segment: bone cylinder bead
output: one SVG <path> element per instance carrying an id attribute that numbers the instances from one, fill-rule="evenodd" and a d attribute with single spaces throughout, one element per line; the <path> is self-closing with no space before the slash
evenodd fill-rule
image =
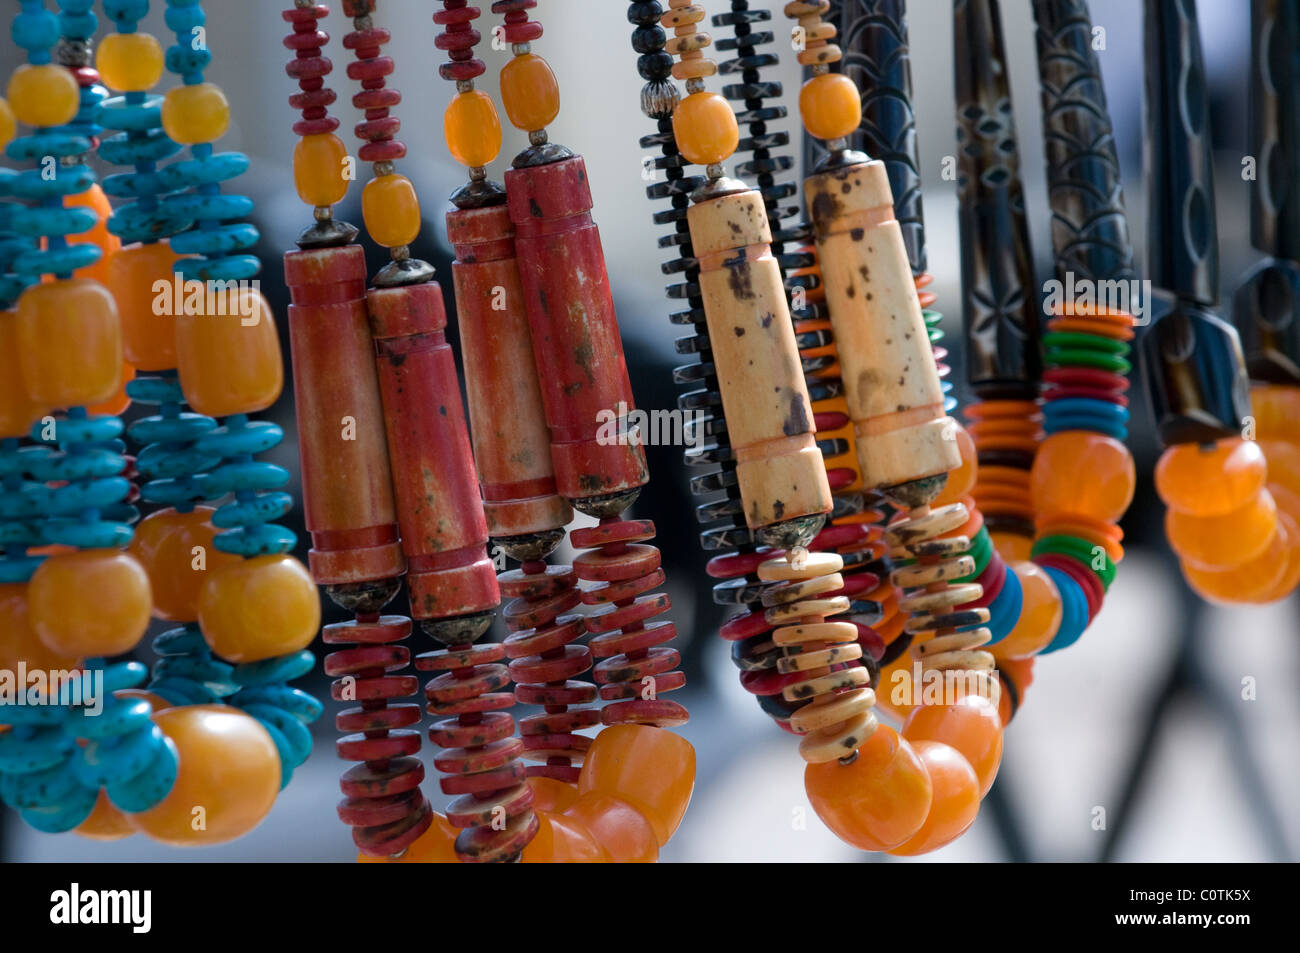
<path id="1" fill-rule="evenodd" d="M 950 423 L 943 410 L 943 395 L 893 202 L 885 165 L 875 159 L 812 175 L 804 182 L 834 334 L 839 353 L 849 414 L 853 420 L 863 481 L 868 487 L 887 487 L 947 472 L 960 464 L 960 456 Z"/>
<path id="2" fill-rule="evenodd" d="M 700 263 L 699 279 L 730 440 L 738 462 L 737 473 L 748 526 L 753 529 L 804 516 L 830 512 L 832 502 L 824 465 L 815 441 L 813 419 L 779 267 L 770 250 L 770 232 L 762 199 L 757 191 L 750 190 L 704 201 L 689 208 L 688 219 L 693 246 Z"/>

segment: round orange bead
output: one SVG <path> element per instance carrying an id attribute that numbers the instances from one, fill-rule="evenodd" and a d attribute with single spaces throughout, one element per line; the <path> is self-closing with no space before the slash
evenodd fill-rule
<path id="1" fill-rule="evenodd" d="M 1290 568 L 1288 554 L 1291 543 L 1281 518 L 1269 544 L 1260 554 L 1236 566 L 1225 569 L 1204 569 L 1188 563 L 1183 563 L 1183 571 L 1188 583 L 1195 592 L 1208 601 L 1225 604 L 1253 603 L 1264 600 L 1273 593 Z"/>
<path id="2" fill-rule="evenodd" d="M 920 759 L 911 745 L 888 726 L 880 725 L 858 750 L 856 760 L 846 765 L 836 761 L 806 765 L 804 783 L 810 802 L 821 820 L 840 838 L 860 850 L 875 851 L 886 850 L 904 843 L 922 827 L 930 808 L 932 784 Z"/>
<path id="3" fill-rule="evenodd" d="M 1033 540 L 1020 534 L 995 531 L 990 531 L 990 537 L 996 550 L 1008 564 L 1016 562 L 1022 562 L 1030 560 L 1032 553 Z"/>
<path id="4" fill-rule="evenodd" d="M 17 66 L 10 78 L 6 94 L 13 115 L 24 124 L 38 128 L 59 126 L 69 123 L 75 118 L 80 106 L 80 90 L 70 70 L 58 64 L 48 63 L 37 65 L 25 64 Z"/>
<path id="5" fill-rule="evenodd" d="M 1187 563 L 1199 569 L 1225 569 L 1242 565 L 1263 553 L 1272 543 L 1277 523 L 1275 502 L 1267 490 L 1261 490 L 1242 507 L 1224 515 L 1214 516 L 1192 516 L 1172 508 L 1166 511 L 1165 520 L 1166 534 L 1171 547 Z"/>
<path id="6" fill-rule="evenodd" d="M 254 829 L 272 808 L 281 784 L 281 764 L 275 745 L 268 733 L 256 720 L 236 708 L 223 705 L 194 705 L 171 708 L 154 714 L 153 721 L 176 746 L 179 757 L 178 777 L 169 795 L 153 809 L 129 816 L 134 827 L 158 841 L 174 846 L 202 846 L 228 842 Z"/>
<path id="7" fill-rule="evenodd" d="M 1275 485 L 1282 485 L 1295 494 L 1300 494 L 1300 445 L 1278 439 L 1258 440 L 1258 446 L 1267 461 L 1267 479 L 1270 489 Z"/>
<path id="8" fill-rule="evenodd" d="M 108 401 L 118 390 L 122 371 L 123 347 L 120 323 L 113 298 L 98 282 L 75 278 L 34 285 L 24 290 L 17 304 L 17 325 L 23 383 L 31 400 L 55 408 L 78 407 Z"/>
<path id="9" fill-rule="evenodd" d="M 29 584 L 28 597 L 30 623 L 42 642 L 49 650 L 65 657 L 112 657 L 129 651 L 136 646 L 148 627 L 151 605 L 151 594 L 148 576 L 133 556 L 116 550 L 101 549 L 66 552 L 49 557 L 38 567 Z"/>
<path id="10" fill-rule="evenodd" d="M 953 470 L 949 471 L 945 484 L 940 494 L 930 505 L 935 508 L 958 502 L 970 494 L 976 483 L 978 475 L 978 464 L 977 453 L 973 439 L 967 430 L 954 422 L 953 434 L 961 456 L 961 464 Z"/>
<path id="11" fill-rule="evenodd" d="M 215 291 L 196 314 L 188 311 L 176 319 L 177 370 L 186 399 L 196 412 L 215 417 L 255 413 L 270 407 L 281 394 L 284 377 L 280 346 L 270 306 L 261 292 L 248 288 Z"/>
<path id="12" fill-rule="evenodd" d="M 175 142 L 185 145 L 190 145 L 214 142 L 225 134 L 229 127 L 231 115 L 229 103 L 223 91 L 215 84 L 205 82 L 196 84 L 173 87 L 165 96 L 161 111 L 161 120 L 165 132 Z"/>
<path id="13" fill-rule="evenodd" d="M 1117 522 L 1132 501 L 1136 483 L 1136 472 L 1132 456 L 1123 443 L 1111 437 L 1087 431 L 1063 431 L 1048 436 L 1039 447 L 1031 473 L 1031 487 L 1034 509 L 1045 518 L 1055 514 L 1078 514 L 1108 522 Z"/>
<path id="14" fill-rule="evenodd" d="M 901 655 L 882 669 L 876 693 L 876 706 L 902 722 L 920 702 L 924 686 L 914 678 L 914 660 L 909 651 L 903 651 Z M 906 613 L 901 613 L 899 618 L 906 619 Z"/>
<path id="15" fill-rule="evenodd" d="M 31 399 L 24 384 L 21 372 L 17 317 L 14 311 L 0 311 L 0 438 L 13 438 L 26 437 L 32 424 L 47 414 L 50 408 L 46 405 Z"/>
<path id="16" fill-rule="evenodd" d="M 813 137 L 824 140 L 831 140 L 846 137 L 856 131 L 860 123 L 862 114 L 859 90 L 854 82 L 847 76 L 841 73 L 825 73 L 813 77 L 804 84 L 800 93 L 799 106 L 804 126 Z"/>
<path id="17" fill-rule="evenodd" d="M 1063 606 L 1059 591 L 1048 573 L 1032 561 L 1010 563 L 1008 568 L 1014 572 L 1022 587 L 1022 610 L 1016 625 L 1006 637 L 988 648 L 998 659 L 1032 656 L 1047 646 L 1057 634 L 1063 617 Z"/>
<path id="18" fill-rule="evenodd" d="M 1300 388 L 1284 385 L 1263 385 L 1252 388 L 1251 395 L 1252 413 L 1256 422 L 1256 438 L 1261 439 L 1274 439 L 1281 438 L 1300 443 Z"/>
<path id="19" fill-rule="evenodd" d="M 979 781 L 970 763 L 953 747 L 936 741 L 916 741 L 913 746 L 932 784 L 933 794 L 928 814 L 922 826 L 907 842 L 888 851 L 895 856 L 913 856 L 933 851 L 953 841 L 968 829 L 978 814 L 980 799 Z"/>
<path id="20" fill-rule="evenodd" d="M 444 137 L 449 151 L 457 162 L 471 168 L 485 166 L 496 158 L 501 147 L 501 126 L 492 98 L 485 93 L 476 89 L 460 93 L 452 99 L 444 113 Z"/>
<path id="21" fill-rule="evenodd" d="M 539 823 L 537 833 L 533 839 L 524 849 L 521 856 L 521 863 L 607 863 L 610 859 L 591 833 L 579 819 L 562 814 L 538 812 L 537 817 Z"/>
<path id="22" fill-rule="evenodd" d="M 739 127 L 730 103 L 718 93 L 702 91 L 688 95 L 677 106 L 672 116 L 673 129 L 679 151 L 692 163 L 705 166 L 722 162 L 733 154 L 739 142 Z"/>
<path id="23" fill-rule="evenodd" d="M 409 245 L 418 236 L 421 226 L 421 215 L 419 201 L 412 183 L 404 175 L 390 174 L 370 180 L 363 190 L 362 201 L 363 216 L 366 227 L 372 239 L 381 246 L 391 248 Z"/>
<path id="24" fill-rule="evenodd" d="M 85 191 L 63 198 L 65 207 L 84 207 L 94 211 L 98 218 L 96 225 L 88 231 L 67 237 L 70 243 L 89 242 L 100 248 L 103 254 L 98 262 L 75 271 L 74 277 L 91 279 L 102 283 L 106 280 L 109 260 L 121 247 L 121 241 L 117 236 L 108 231 L 108 222 L 113 210 L 110 202 L 97 182 Z"/>
<path id="25" fill-rule="evenodd" d="M 359 852 L 357 859 L 358 863 L 376 864 L 389 863 L 406 864 L 429 863 L 460 863 L 453 848 L 459 830 L 450 824 L 443 815 L 433 812 L 431 826 L 398 857 L 377 857 Z"/>
<path id="26" fill-rule="evenodd" d="M 165 64 L 162 47 L 154 36 L 142 32 L 109 34 L 100 41 L 96 57 L 96 65 L 105 84 L 110 88 L 120 92 L 143 92 L 149 90 L 161 79 Z"/>
<path id="27" fill-rule="evenodd" d="M 132 244 L 115 253 L 106 263 L 105 285 L 115 300 L 122 328 L 124 351 L 127 360 L 141 371 L 156 371 L 173 369 L 177 366 L 175 285 L 176 277 L 173 266 L 180 258 L 165 240 L 151 244 Z"/>
<path id="28" fill-rule="evenodd" d="M 136 832 L 127 815 L 111 804 L 104 789 L 100 789 L 95 805 L 90 815 L 73 832 L 79 835 L 95 841 L 116 841 L 132 835 Z"/>
<path id="29" fill-rule="evenodd" d="M 1172 509 L 1193 516 L 1221 516 L 1239 509 L 1254 497 L 1264 485 L 1268 470 L 1264 453 L 1256 442 L 1235 438 L 1218 441 L 1211 449 L 1193 444 L 1180 444 L 1165 451 L 1158 462 L 1154 474 L 1157 493 L 1165 504 Z"/>
<path id="30" fill-rule="evenodd" d="M 29 671 L 57 672 L 75 670 L 79 664 L 77 657 L 52 651 L 38 637 L 29 620 L 27 584 L 2 584 L 0 588 L 0 671 L 17 672 L 20 663 L 24 663 Z"/>
<path id="31" fill-rule="evenodd" d="M 989 699 L 976 695 L 965 695 L 956 705 L 924 706 L 915 709 L 903 725 L 902 734 L 909 742 L 936 741 L 950 746 L 960 753 L 973 768 L 979 781 L 979 794 L 981 798 L 989 791 L 997 775 L 1003 750 L 1002 724 L 997 709 Z"/>
<path id="32" fill-rule="evenodd" d="M 153 595 L 153 613 L 157 618 L 180 622 L 192 622 L 198 619 L 199 594 L 204 583 L 213 573 L 242 562 L 239 556 L 220 551 L 212 544 L 218 530 L 210 523 L 213 508 L 201 506 L 186 514 L 169 508 L 151 513 L 137 526 L 129 549 L 149 576 Z"/>
<path id="33" fill-rule="evenodd" d="M 594 792 L 620 799 L 635 809 L 650 822 L 660 847 L 668 842 L 683 817 L 693 789 L 696 767 L 696 758 L 693 746 L 679 735 L 653 726 L 622 724 L 607 727 L 597 735 L 584 759 L 577 788 L 580 797 Z"/>
<path id="34" fill-rule="evenodd" d="M 201 586 L 198 607 L 198 621 L 208 644 L 216 654 L 233 663 L 254 662 L 301 650 L 311 643 L 320 624 L 320 604 L 316 588 L 307 571 L 297 559 L 287 555 L 267 555 L 245 560 L 209 573 Z"/>
<path id="35" fill-rule="evenodd" d="M 156 693 L 140 689 L 124 689 L 114 692 L 114 696 L 118 698 L 137 698 L 146 700 L 150 705 L 153 712 L 159 712 L 176 706 Z"/>
<path id="36" fill-rule="evenodd" d="M 508 117 L 515 127 L 526 132 L 541 130 L 554 121 L 560 109 L 560 97 L 558 83 L 547 61 L 536 54 L 528 53 L 511 59 L 500 72 L 500 90 L 502 102 Z"/>
<path id="37" fill-rule="evenodd" d="M 583 796 L 564 811 L 564 816 L 577 821 L 591 834 L 595 841 L 614 863 L 653 863 L 658 859 L 659 845 L 650 821 L 623 800 L 592 792 Z"/>
<path id="38" fill-rule="evenodd" d="M 537 811 L 544 811 L 552 813 L 561 813 L 573 805 L 578 798 L 576 785 L 555 779 L 537 776 L 528 778 L 526 782 L 534 794 L 533 808 Z"/>
<path id="39" fill-rule="evenodd" d="M 349 183 L 344 174 L 348 151 L 342 139 L 332 133 L 322 133 L 302 137 L 295 146 L 293 158 L 294 179 L 298 195 L 303 202 L 314 207 L 330 207 L 341 201 L 346 195 Z"/>
<path id="40" fill-rule="evenodd" d="M 6 99 L 0 98 L 0 150 L 4 149 L 15 137 L 17 130 L 16 118 Z"/>
<path id="41" fill-rule="evenodd" d="M 131 400 L 126 391 L 126 386 L 136 377 L 135 368 L 124 360 L 122 367 L 121 376 L 121 382 L 116 393 L 106 401 L 87 406 L 88 413 L 92 415 L 100 415 L 105 414 L 115 416 L 122 414 L 131 404 Z"/>

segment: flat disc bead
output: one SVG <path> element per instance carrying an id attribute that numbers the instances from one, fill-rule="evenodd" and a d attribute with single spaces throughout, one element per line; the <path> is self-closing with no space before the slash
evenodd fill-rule
<path id="1" fill-rule="evenodd" d="M 460 93 L 452 99 L 444 113 L 443 121 L 445 138 L 449 152 L 458 163 L 471 168 L 485 166 L 496 158 L 501 148 L 501 127 L 495 106 L 490 96 L 476 89 Z"/>
<path id="2" fill-rule="evenodd" d="M 363 190 L 362 202 L 363 216 L 367 230 L 374 241 L 384 247 L 392 248 L 408 245 L 418 236 L 421 225 L 419 201 L 412 183 L 404 176 L 395 173 L 372 179 Z"/>
<path id="3" fill-rule="evenodd" d="M 316 207 L 330 207 L 341 201 L 346 195 L 349 183 L 344 174 L 348 151 L 342 139 L 331 133 L 320 133 L 302 137 L 295 146 L 293 158 L 294 181 L 300 199 L 306 204 Z"/>
<path id="4" fill-rule="evenodd" d="M 697 92 L 689 95 L 680 101 L 673 113 L 673 130 L 680 152 L 692 163 L 705 166 L 722 162 L 734 153 L 739 141 L 739 131 L 735 114 L 729 102 L 720 94 L 712 92 Z"/>
<path id="5" fill-rule="evenodd" d="M 116 550 L 98 549 L 62 553 L 49 557 L 36 571 L 28 586 L 28 607 L 30 624 L 46 648 L 61 655 L 78 658 L 115 656 L 134 649 L 147 629 L 152 599 L 148 576 L 134 557 Z"/>
<path id="6" fill-rule="evenodd" d="M 558 83 L 547 61 L 536 54 L 528 53 L 511 59 L 502 70 L 500 76 L 500 91 L 503 105 L 512 124 L 518 129 L 529 132 L 543 129 L 557 117 L 560 106 Z"/>
<path id="7" fill-rule="evenodd" d="M 1123 443 L 1111 437 L 1087 431 L 1065 431 L 1049 435 L 1039 447 L 1031 473 L 1031 489 L 1035 510 L 1043 515 L 1076 513 L 1107 522 L 1117 522 L 1132 501 L 1136 483 L 1136 472 L 1132 456 Z"/>
<path id="8" fill-rule="evenodd" d="M 149 33 L 112 33 L 100 41 L 96 56 L 96 66 L 104 83 L 112 89 L 122 92 L 141 92 L 149 90 L 160 81 L 164 68 L 164 55 L 158 40 Z"/>
<path id="9" fill-rule="evenodd" d="M 80 91 L 76 81 L 68 69 L 56 64 L 20 65 L 11 76 L 5 93 L 14 116 L 24 124 L 38 128 L 64 125 L 74 119 L 80 107 Z"/>
<path id="10" fill-rule="evenodd" d="M 92 405 L 111 399 L 117 392 L 122 374 L 123 345 L 120 321 L 114 299 L 98 282 L 76 278 L 34 285 L 23 292 L 17 304 L 17 326 L 23 381 L 31 400 L 56 408 Z"/>
<path id="11" fill-rule="evenodd" d="M 180 315 L 176 320 L 177 369 L 186 400 L 196 412 L 215 417 L 254 413 L 267 409 L 278 399 L 283 387 L 284 373 L 279 340 L 270 306 L 261 292 L 250 288 L 235 288 L 211 293 L 199 312 Z"/>
<path id="12" fill-rule="evenodd" d="M 254 662 L 301 650 L 313 641 L 320 623 L 320 604 L 315 585 L 301 562 L 288 555 L 268 555 L 245 560 L 210 574 L 199 591 L 198 620 L 209 647 L 225 660 L 236 663 Z"/>
<path id="13" fill-rule="evenodd" d="M 800 93 L 799 106 L 804 126 L 812 136 L 826 141 L 845 137 L 856 131 L 861 120 L 861 105 L 860 94 L 856 84 L 847 76 L 841 73 L 825 73 L 813 77 L 804 84 Z"/>
<path id="14" fill-rule="evenodd" d="M 1157 493 L 1169 508 L 1194 516 L 1220 516 L 1241 508 L 1263 488 L 1270 469 L 1264 452 L 1256 442 L 1234 438 L 1219 441 L 1210 449 L 1194 444 L 1180 444 L 1165 451 L 1158 462 L 1154 474 Z"/>
<path id="15" fill-rule="evenodd" d="M 230 105 L 224 93 L 216 84 L 205 82 L 193 85 L 176 87 L 168 91 L 164 98 L 161 115 L 164 130 L 171 139 L 180 144 L 189 145 L 213 142 L 221 138 L 228 129 L 230 121 Z"/>

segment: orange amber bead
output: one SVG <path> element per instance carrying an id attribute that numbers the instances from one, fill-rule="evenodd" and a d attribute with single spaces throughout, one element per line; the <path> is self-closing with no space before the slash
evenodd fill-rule
<path id="1" fill-rule="evenodd" d="M 514 127 L 527 132 L 541 130 L 552 122 L 558 114 L 560 106 L 560 95 L 557 81 L 547 61 L 536 54 L 528 53 L 511 59 L 500 72 L 500 95 L 507 115 Z"/>
<path id="2" fill-rule="evenodd" d="M 179 622 L 191 622 L 198 619 L 199 596 L 202 585 L 211 574 L 242 562 L 239 556 L 220 551 L 212 544 L 218 530 L 209 522 L 214 509 L 201 506 L 186 514 L 169 508 L 151 513 L 137 526 L 129 549 L 149 576 L 153 595 L 153 613 L 157 618 Z"/>
<path id="3" fill-rule="evenodd" d="M 1241 508 L 1223 515 L 1213 516 L 1192 516 L 1171 508 L 1166 511 L 1165 521 L 1166 533 L 1171 547 L 1186 562 L 1199 569 L 1224 569 L 1239 566 L 1260 555 L 1271 545 L 1277 522 L 1275 502 L 1267 490 L 1261 490 Z"/>
<path id="4" fill-rule="evenodd" d="M 362 198 L 363 217 L 368 232 L 373 240 L 381 246 L 391 248 L 409 245 L 418 236 L 421 225 L 421 215 L 419 201 L 412 183 L 404 175 L 390 174 L 370 180 L 364 188 Z"/>
<path id="5" fill-rule="evenodd" d="M 934 741 L 948 745 L 960 753 L 973 768 L 979 781 L 979 794 L 981 798 L 989 791 L 997 775 L 1003 750 L 1002 724 L 997 709 L 989 699 L 976 695 L 965 695 L 956 705 L 922 706 L 913 711 L 902 727 L 902 736 L 911 742 Z"/>
<path id="6" fill-rule="evenodd" d="M 6 94 L 11 109 L 15 117 L 25 124 L 36 128 L 60 126 L 70 122 L 75 118 L 80 106 L 80 91 L 72 72 L 62 65 L 49 63 L 40 65 L 28 64 L 19 65 L 11 75 Z"/>
<path id="7" fill-rule="evenodd" d="M 1258 445 L 1267 462 L 1267 478 L 1270 489 L 1275 485 L 1285 486 L 1292 494 L 1300 494 L 1300 445 L 1276 439 L 1258 441 Z"/>
<path id="8" fill-rule="evenodd" d="M 27 593 L 28 587 L 24 584 L 2 584 L 0 588 L 0 671 L 16 672 L 20 662 L 25 664 L 29 670 L 54 671 L 72 671 L 78 667 L 78 659 L 74 656 L 58 653 L 46 647 L 30 624 Z"/>
<path id="9" fill-rule="evenodd" d="M 140 371 L 156 371 L 173 369 L 177 366 L 175 313 L 184 307 L 183 295 L 180 309 L 176 307 L 174 262 L 181 258 L 164 241 L 146 245 L 133 244 L 121 249 L 107 261 L 105 285 L 115 299 L 122 329 L 125 358 Z"/>
<path id="10" fill-rule="evenodd" d="M 501 147 L 502 136 L 500 122 L 491 96 L 476 89 L 460 93 L 452 99 L 444 113 L 444 137 L 449 151 L 457 162 L 471 168 L 485 166 L 496 158 Z"/>
<path id="11" fill-rule="evenodd" d="M 123 358 L 123 347 L 120 323 L 113 298 L 98 282 L 75 278 L 34 285 L 24 290 L 17 304 L 17 324 L 23 382 L 31 399 L 53 408 L 79 407 L 109 400 L 119 388 Z"/>
<path id="12" fill-rule="evenodd" d="M 321 133 L 302 137 L 295 146 L 293 158 L 294 179 L 298 195 L 303 202 L 314 207 L 330 207 L 341 201 L 346 195 L 349 183 L 344 174 L 348 151 L 342 139 L 332 133 Z"/>
<path id="13" fill-rule="evenodd" d="M 953 747 L 936 741 L 916 741 L 913 746 L 932 784 L 933 794 L 928 814 L 923 825 L 908 842 L 887 851 L 895 856 L 913 856 L 933 851 L 953 841 L 968 829 L 977 816 L 980 803 L 979 781 L 970 763 Z"/>
<path id="14" fill-rule="evenodd" d="M 810 802 L 821 820 L 840 838 L 860 850 L 873 851 L 886 850 L 904 843 L 922 828 L 930 808 L 932 784 L 920 759 L 911 745 L 888 726 L 880 725 L 858 750 L 856 759 L 848 765 L 836 761 L 806 765 L 804 783 Z"/>
<path id="15" fill-rule="evenodd" d="M 1013 702 L 1023 702 L 1025 694 L 1033 681 L 1034 658 L 998 659 L 998 671 L 1002 686 L 1002 690 L 999 705 L 999 711 L 1004 727 L 1009 723 L 1013 714 Z"/>
<path id="16" fill-rule="evenodd" d="M 1111 437 L 1087 431 L 1064 431 L 1049 435 L 1040 445 L 1031 472 L 1031 487 L 1034 509 L 1045 518 L 1055 514 L 1078 514 L 1109 522 L 1117 522 L 1131 502 L 1136 484 L 1136 472 L 1132 456 L 1123 443 Z"/>
<path id="17" fill-rule="evenodd" d="M 1032 656 L 1047 646 L 1057 634 L 1063 617 L 1063 606 L 1059 591 L 1048 573 L 1032 561 L 1010 563 L 1008 568 L 1014 572 L 1021 585 L 1022 593 L 1022 610 L 1016 625 L 1006 637 L 988 648 L 998 659 Z"/>
<path id="18" fill-rule="evenodd" d="M 976 483 L 978 475 L 978 466 L 977 453 L 973 439 L 965 429 L 956 423 L 953 432 L 961 457 L 961 465 L 950 471 L 940 495 L 930 504 L 934 508 L 958 502 L 970 494 Z"/>
<path id="19" fill-rule="evenodd" d="M 660 846 L 666 844 L 680 823 L 690 799 L 695 779 L 696 758 L 693 746 L 679 735 L 653 726 L 622 724 L 607 727 L 597 735 L 584 759 L 577 787 L 580 796 L 594 792 L 617 798 L 632 806 L 651 823 Z"/>
<path id="20" fill-rule="evenodd" d="M 281 783 L 281 763 L 274 743 L 262 725 L 239 709 L 223 705 L 197 705 L 172 708 L 153 714 L 154 722 L 175 745 L 179 756 L 178 777 L 169 795 L 157 806 L 143 813 L 128 815 L 134 827 L 158 841 L 174 846 L 199 846 L 223 843 L 239 837 L 256 827 L 272 808 Z"/>
<path id="21" fill-rule="evenodd" d="M 730 103 L 718 93 L 700 91 L 687 96 L 676 106 L 672 117 L 673 129 L 679 151 L 692 163 L 705 166 L 722 162 L 734 153 L 739 141 L 738 124 Z"/>
<path id="22" fill-rule="evenodd" d="M 849 77 L 841 73 L 825 73 L 813 77 L 804 84 L 800 93 L 799 106 L 804 126 L 813 137 L 824 140 L 831 140 L 846 137 L 856 131 L 861 121 L 861 101 L 858 87 Z"/>
<path id="23" fill-rule="evenodd" d="M 591 833 L 579 819 L 562 814 L 554 814 L 538 812 L 538 832 L 521 854 L 521 863 L 607 863 L 610 859 Z"/>
<path id="24" fill-rule="evenodd" d="M 358 863 L 378 864 L 387 863 L 407 864 L 428 863 L 460 863 L 453 846 L 459 831 L 447 821 L 443 815 L 433 812 L 431 826 L 398 857 L 378 857 L 359 852 L 357 859 Z"/>
<path id="25" fill-rule="evenodd" d="M 47 414 L 50 408 L 32 399 L 24 386 L 20 365 L 17 317 L 14 311 L 0 311 L 0 438 L 26 437 L 32 424 Z"/>
<path id="26" fill-rule="evenodd" d="M 259 290 L 236 288 L 214 292 L 200 313 L 185 313 L 176 319 L 177 370 L 186 399 L 195 412 L 215 417 L 256 413 L 270 407 L 281 394 L 284 375 L 279 341 L 269 304 Z"/>
<path id="27" fill-rule="evenodd" d="M 161 111 L 161 120 L 165 132 L 173 141 L 185 145 L 190 145 L 214 142 L 225 134 L 229 127 L 231 113 L 229 103 L 223 91 L 217 86 L 209 82 L 174 87 L 165 95 Z"/>
<path id="28" fill-rule="evenodd" d="M 151 594 L 148 577 L 134 557 L 118 550 L 100 549 L 66 552 L 47 558 L 35 572 L 29 584 L 28 597 L 30 623 L 45 647 L 67 658 L 112 657 L 129 651 L 137 645 L 149 625 Z"/>
<path id="29" fill-rule="evenodd" d="M 106 401 L 87 406 L 87 411 L 92 415 L 105 414 L 115 416 L 119 415 L 130 406 L 131 400 L 126 391 L 126 386 L 136 377 L 135 368 L 126 361 L 122 363 L 121 382 L 116 393 Z"/>
<path id="30" fill-rule="evenodd" d="M 235 664 L 258 661 L 301 650 L 313 640 L 320 623 L 320 605 L 315 585 L 307 571 L 297 559 L 287 555 L 267 555 L 245 560 L 209 573 L 201 586 L 198 607 L 198 621 L 208 644 L 217 655 Z"/>
<path id="31" fill-rule="evenodd" d="M 158 694 L 146 690 L 136 689 L 124 689 L 114 692 L 114 696 L 120 698 L 140 698 L 148 701 L 153 712 L 159 712 L 176 706 Z"/>
<path id="32" fill-rule="evenodd" d="M 650 821 L 625 801 L 594 792 L 583 796 L 564 811 L 564 816 L 576 820 L 589 832 L 613 863 L 654 863 L 659 856 L 659 845 Z"/>
<path id="33" fill-rule="evenodd" d="M 79 835 L 95 841 L 116 841 L 132 835 L 136 832 L 127 815 L 111 804 L 104 789 L 100 789 L 95 805 L 90 815 L 73 832 Z"/>
<path id="34" fill-rule="evenodd" d="M 1188 583 L 1197 594 L 1209 601 L 1229 604 L 1252 603 L 1267 599 L 1290 569 L 1288 552 L 1292 544 L 1279 513 L 1279 521 L 1268 546 L 1258 555 L 1236 566 L 1225 569 L 1204 569 L 1188 563 L 1183 563 L 1183 571 Z"/>
<path id="35" fill-rule="evenodd" d="M 1300 443 L 1300 388 L 1284 385 L 1263 385 L 1251 389 L 1252 412 L 1256 421 L 1256 438 L 1281 438 Z"/>
<path id="36" fill-rule="evenodd" d="M 1016 533 L 990 531 L 990 537 L 996 550 L 1003 558 L 1008 563 L 1029 561 L 1032 554 L 1033 539 Z"/>
<path id="37" fill-rule="evenodd" d="M 901 721 L 906 719 L 913 709 L 920 703 L 923 685 L 914 679 L 914 660 L 909 651 L 904 651 L 901 655 L 882 669 L 876 694 L 876 706 Z M 906 613 L 899 613 L 899 618 L 906 621 Z"/>
<path id="38" fill-rule="evenodd" d="M 15 137 L 17 130 L 16 118 L 6 99 L 0 98 L 0 150 L 4 149 Z"/>
<path id="39" fill-rule="evenodd" d="M 144 92 L 152 88 L 162 78 L 165 62 L 162 47 L 154 36 L 142 32 L 109 34 L 100 41 L 96 57 L 96 65 L 105 84 L 110 88 L 119 92 Z"/>
<path id="40" fill-rule="evenodd" d="M 1163 453 L 1155 469 L 1155 484 L 1159 496 L 1169 508 L 1193 516 L 1223 516 L 1245 505 L 1263 488 L 1269 468 L 1263 450 L 1255 442 L 1234 438 L 1219 441 L 1210 449 L 1194 444 L 1181 444 L 1170 448 Z"/>
<path id="41" fill-rule="evenodd" d="M 540 777 L 529 777 L 526 782 L 534 794 L 533 808 L 537 811 L 544 811 L 552 813 L 560 813 L 568 809 L 578 798 L 577 786 L 554 778 Z"/>
<path id="42" fill-rule="evenodd" d="M 64 198 L 64 207 L 84 207 L 94 211 L 99 219 L 91 230 L 67 237 L 70 243 L 89 242 L 99 247 L 103 254 L 99 261 L 91 265 L 77 270 L 73 276 L 80 278 L 88 278 L 102 283 L 106 280 L 108 263 L 121 247 L 120 239 L 108 231 L 108 220 L 112 213 L 111 203 L 98 184 L 94 184 L 88 189 Z"/>
<path id="43" fill-rule="evenodd" d="M 1256 601 L 1260 603 L 1270 603 L 1290 595 L 1300 584 L 1300 499 L 1280 486 L 1269 492 L 1275 492 L 1278 508 L 1278 535 L 1285 535 L 1286 545 L 1286 568 L 1272 590 L 1261 594 Z M 1283 497 L 1291 497 L 1291 501 L 1286 503 L 1282 502 Z"/>

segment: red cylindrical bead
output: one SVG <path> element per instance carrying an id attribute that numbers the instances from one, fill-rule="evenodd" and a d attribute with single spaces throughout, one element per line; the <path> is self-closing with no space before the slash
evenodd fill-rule
<path id="1" fill-rule="evenodd" d="M 398 577 L 406 568 L 399 544 L 388 453 L 365 298 L 366 266 L 363 251 L 357 244 L 340 247 L 291 252 L 284 256 L 285 274 L 293 302 L 288 310 L 306 524 L 314 543 L 308 558 L 314 578 L 324 586 Z"/>
<path id="2" fill-rule="evenodd" d="M 509 214 L 515 225 L 519 272 L 527 307 L 547 420 L 552 432 L 552 452 L 559 491 L 566 499 L 577 500 L 625 492 L 642 486 L 649 480 L 642 446 L 629 440 L 610 439 L 611 415 L 624 416 L 634 405 L 598 229 L 591 218 L 592 200 L 583 158 L 574 157 L 544 165 L 514 169 L 505 173 Z"/>
<path id="3" fill-rule="evenodd" d="M 453 353 L 445 338 L 446 319 L 440 286 L 432 282 L 411 286 L 373 289 L 367 295 L 372 323 L 402 546 L 408 561 L 408 583 L 412 613 L 418 619 L 442 618 L 491 611 L 500 601 L 494 568 L 484 549 L 488 535 L 477 484 Z"/>

